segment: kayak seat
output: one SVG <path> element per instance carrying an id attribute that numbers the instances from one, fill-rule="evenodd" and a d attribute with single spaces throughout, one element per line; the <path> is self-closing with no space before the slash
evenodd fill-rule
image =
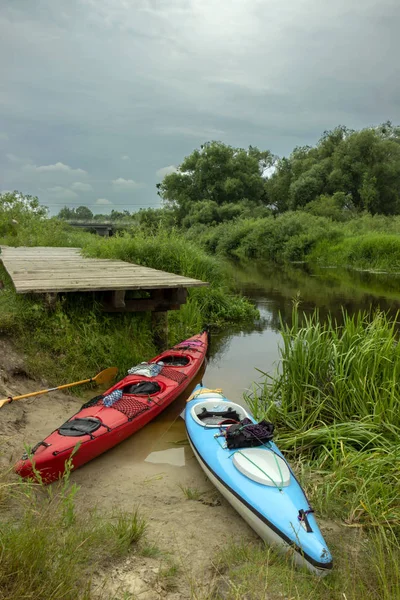
<path id="1" fill-rule="evenodd" d="M 236 451 L 233 455 L 233 465 L 244 475 L 254 481 L 263 485 L 275 487 L 285 487 L 289 485 L 291 476 L 290 471 L 285 461 L 277 454 L 273 451 L 268 449 L 267 448 L 247 448 Z"/>
<path id="2" fill-rule="evenodd" d="M 186 366 L 190 363 L 190 359 L 186 356 L 173 355 L 169 355 L 165 356 L 156 363 L 171 367 L 181 367 Z"/>
<path id="3" fill-rule="evenodd" d="M 60 435 L 72 437 L 80 437 L 86 435 L 90 435 L 99 429 L 102 423 L 99 419 L 92 417 L 88 417 L 86 418 L 79 418 L 68 421 L 61 426 L 58 430 L 58 432 Z"/>
<path id="4" fill-rule="evenodd" d="M 208 399 L 194 405 L 191 409 L 191 416 L 195 422 L 204 427 L 220 427 L 218 426 L 228 427 L 232 424 L 232 420 L 238 422 L 245 418 L 249 417 L 244 408 L 237 404 L 225 402 L 218 402 L 217 400 L 220 395 L 212 395 L 217 397 L 214 399 Z"/>
<path id="5" fill-rule="evenodd" d="M 136 383 L 128 385 L 122 388 L 124 394 L 139 395 L 143 395 L 148 396 L 160 392 L 161 388 L 159 384 L 155 381 L 141 381 Z"/>
<path id="6" fill-rule="evenodd" d="M 224 411 L 211 411 L 203 407 L 202 412 L 198 414 L 198 418 L 204 423 L 208 425 L 216 425 L 223 424 L 227 421 L 234 422 L 239 422 L 240 420 L 239 414 L 233 409 L 229 408 Z"/>

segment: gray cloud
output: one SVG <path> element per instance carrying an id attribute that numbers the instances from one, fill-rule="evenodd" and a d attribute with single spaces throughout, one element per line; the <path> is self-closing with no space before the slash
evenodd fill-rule
<path id="1" fill-rule="evenodd" d="M 75 192 L 62 186 L 55 186 L 51 187 L 46 189 L 48 190 L 46 190 L 50 195 L 50 197 L 56 198 L 60 200 L 66 201 L 71 200 L 75 200 L 78 196 Z"/>
<path id="2" fill-rule="evenodd" d="M 179 125 L 170 125 L 166 126 L 159 127 L 159 133 L 166 135 L 180 135 L 186 137 L 191 137 L 199 139 L 219 139 L 225 136 L 225 132 L 221 130 L 213 128 L 201 127 Z"/>
<path id="3" fill-rule="evenodd" d="M 86 175 L 87 173 L 85 170 L 78 168 L 75 169 L 61 162 L 58 162 L 54 164 L 38 166 L 34 165 L 26 165 L 25 168 L 38 173 L 66 173 L 74 175 Z"/>
<path id="4" fill-rule="evenodd" d="M 5 155 L 8 161 L 15 164 L 21 164 L 25 165 L 29 163 L 29 160 L 17 156 L 11 153 L 8 153 Z"/>
<path id="5" fill-rule="evenodd" d="M 177 167 L 173 165 L 171 165 L 158 169 L 156 172 L 156 174 L 157 178 L 162 179 L 167 175 L 172 173 L 176 171 L 177 169 Z"/>
<path id="6" fill-rule="evenodd" d="M 115 189 L 120 190 L 130 190 L 137 189 L 143 187 L 143 184 L 135 181 L 131 179 L 125 179 L 121 177 L 112 181 L 112 184 Z"/>
<path id="7" fill-rule="evenodd" d="M 243 147 L 252 144 L 285 155 L 296 145 L 315 142 L 324 130 L 342 124 L 357 128 L 389 120 L 400 121 L 399 0 L 365 0 L 361 3 L 333 0 L 329 3 L 318 0 L 287 0 L 281 3 L 258 0 L 138 0 L 129 3 L 124 0 L 42 0 L 41 4 L 4 0 L 0 17 L 0 53 L 13 58 L 1 65 L 1 78 L 5 91 L 0 100 L 0 170 L 3 187 L 36 194 L 56 213 L 62 202 L 47 191 L 49 187 L 68 187 L 82 176 L 93 189 L 85 191 L 85 203 L 95 210 L 97 199 L 110 198 L 117 209 L 136 210 L 142 206 L 159 206 L 155 186 L 161 165 L 177 165 L 196 147 L 212 138 Z M 145 183 L 143 188 L 114 185 L 119 180 Z M 9 160 L 5 155 L 29 156 L 32 164 Z"/>
<path id="8" fill-rule="evenodd" d="M 93 189 L 92 185 L 88 183 L 78 182 L 74 182 L 71 187 L 73 190 L 86 192 L 91 191 L 93 191 Z"/>

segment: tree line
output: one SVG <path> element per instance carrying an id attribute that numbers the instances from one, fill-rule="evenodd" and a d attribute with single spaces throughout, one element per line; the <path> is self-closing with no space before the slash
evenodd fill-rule
<path id="1" fill-rule="evenodd" d="M 307 210 L 317 215 L 343 218 L 348 214 L 366 211 L 372 214 L 400 214 L 400 129 L 388 122 L 377 127 L 356 131 L 340 126 L 324 133 L 315 146 L 296 147 L 288 157 L 278 158 L 269 151 L 263 151 L 251 146 L 248 150 L 231 147 L 220 142 L 208 142 L 184 159 L 177 171 L 166 176 L 158 186 L 158 192 L 167 207 L 173 210 L 178 223 L 189 228 L 193 223 L 216 224 L 240 216 L 262 216 L 299 210 Z"/>
<path id="2" fill-rule="evenodd" d="M 297 146 L 288 157 L 279 158 L 268 151 L 251 146 L 247 149 L 236 148 L 217 141 L 207 142 L 184 159 L 175 172 L 168 175 L 157 186 L 157 191 L 164 203 L 163 209 L 143 209 L 133 217 L 140 223 L 151 224 L 163 220 L 188 229 L 196 224 L 213 225 L 243 217 L 260 217 L 292 211 L 303 210 L 319 216 L 327 216 L 337 220 L 344 220 L 353 215 L 364 212 L 388 215 L 400 214 L 400 128 L 389 123 L 357 131 L 341 126 L 325 132 L 314 146 Z M 135 215 L 127 210 L 121 212 L 113 210 L 110 215 L 93 215 L 89 208 L 82 206 L 76 209 L 64 207 L 57 216 L 70 220 L 119 220 L 131 218 Z"/>

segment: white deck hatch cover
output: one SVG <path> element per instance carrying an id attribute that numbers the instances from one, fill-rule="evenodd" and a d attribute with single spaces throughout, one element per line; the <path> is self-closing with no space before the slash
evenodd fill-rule
<path id="1" fill-rule="evenodd" d="M 289 485 L 290 481 L 290 471 L 284 460 L 273 452 L 267 449 L 257 448 L 247 448 L 236 451 L 233 456 L 233 463 L 238 470 L 244 475 L 250 479 L 263 485 L 278 487 L 284 487 Z"/>

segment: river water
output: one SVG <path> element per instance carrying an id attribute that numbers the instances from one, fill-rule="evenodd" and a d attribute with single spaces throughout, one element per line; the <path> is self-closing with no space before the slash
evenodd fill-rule
<path id="1" fill-rule="evenodd" d="M 280 317 L 284 323 L 291 323 L 292 303 L 295 297 L 301 300 L 300 309 L 309 314 L 317 307 L 322 320 L 329 314 L 340 321 L 343 308 L 351 313 L 361 310 L 373 310 L 378 308 L 395 314 L 400 308 L 400 276 L 341 269 L 322 269 L 303 265 L 279 266 L 259 263 L 255 265 L 232 265 L 231 276 L 238 290 L 253 301 L 259 310 L 260 318 L 254 323 L 217 330 L 211 329 L 210 357 L 207 364 L 188 390 L 145 428 L 86 467 L 89 471 L 104 468 L 108 465 L 114 469 L 129 462 L 140 463 L 144 474 L 157 464 L 164 469 L 168 469 L 170 478 L 180 480 L 183 466 L 195 476 L 199 469 L 187 444 L 184 423 L 180 416 L 188 396 L 196 383 L 201 381 L 209 388 L 222 388 L 225 395 L 233 401 L 243 404 L 243 394 L 263 379 L 260 371 L 271 373 L 279 367 Z"/>
<path id="2" fill-rule="evenodd" d="M 312 267 L 304 264 L 283 266 L 258 263 L 254 264 L 232 266 L 231 276 L 238 290 L 254 302 L 260 313 L 259 321 L 246 327 L 232 327 L 219 332 L 215 332 L 211 339 L 211 358 L 204 377 L 204 384 L 210 387 L 222 387 L 226 396 L 233 400 L 241 401 L 244 392 L 251 389 L 264 378 L 259 371 L 273 373 L 279 366 L 280 318 L 285 323 L 291 324 L 293 299 L 300 298 L 300 311 L 310 315 L 317 307 L 322 321 L 330 314 L 340 322 L 343 309 L 352 314 L 360 310 L 372 310 L 380 309 L 395 314 L 400 308 L 400 275 L 394 275 L 344 269 Z"/>

